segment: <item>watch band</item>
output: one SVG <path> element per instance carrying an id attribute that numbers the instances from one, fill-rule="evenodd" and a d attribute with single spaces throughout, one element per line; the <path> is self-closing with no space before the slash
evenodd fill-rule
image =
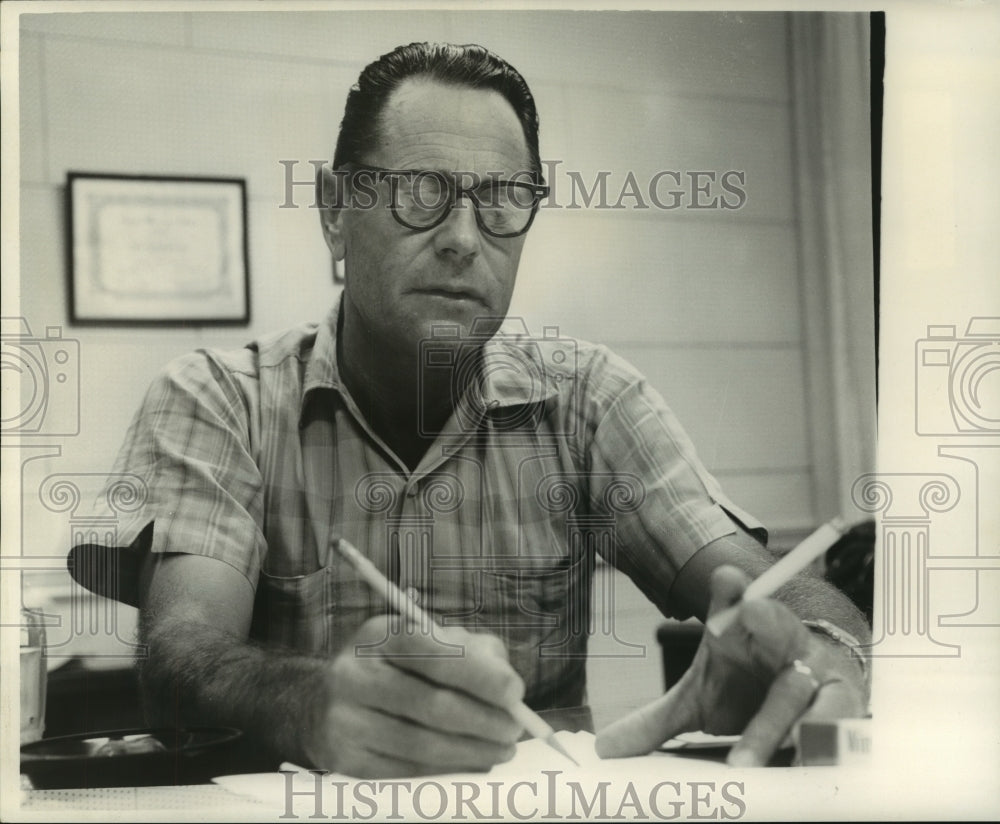
<path id="1" fill-rule="evenodd" d="M 866 683 L 868 683 L 870 674 L 867 657 L 864 653 L 861 643 L 852 635 L 839 627 L 824 619 L 803 620 L 802 624 L 811 630 L 819 633 L 846 647 L 850 652 L 852 658 L 857 661 L 861 668 Z"/>

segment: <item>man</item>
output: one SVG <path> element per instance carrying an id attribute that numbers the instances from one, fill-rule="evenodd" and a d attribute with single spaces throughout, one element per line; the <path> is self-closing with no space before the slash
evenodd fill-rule
<path id="1" fill-rule="evenodd" d="M 175 362 L 153 385 L 127 436 L 116 470 L 140 476 L 148 498 L 120 532 L 139 560 L 140 634 L 149 651 L 139 669 L 150 716 L 161 723 L 230 724 L 274 756 L 355 775 L 384 777 L 491 767 L 512 756 L 521 729 L 507 710 L 521 699 L 537 710 L 584 704 L 586 631 L 594 548 L 633 579 L 666 614 L 701 617 L 738 601 L 745 584 L 772 563 L 759 524 L 726 499 L 659 398 L 632 369 L 599 346 L 497 333 L 509 305 L 526 232 L 545 193 L 538 153 L 538 119 L 529 89 L 514 68 L 479 47 L 413 45 L 399 48 L 367 67 L 350 93 L 332 168 L 320 176 L 322 230 L 333 257 L 344 264 L 345 288 L 326 322 L 271 336 L 235 353 L 199 352 Z M 850 653 L 867 626 L 848 600 L 812 577 L 787 584 L 778 599 L 742 604 L 736 627 L 704 643 L 682 684 L 644 714 L 601 733 L 597 748 L 605 757 L 645 751 L 683 729 L 744 733 L 730 760 L 742 764 L 764 763 L 803 715 L 838 716 L 863 713 L 866 687 L 863 669 Z M 330 548 L 337 537 L 348 538 L 442 625 L 417 627 L 401 621 Z"/>

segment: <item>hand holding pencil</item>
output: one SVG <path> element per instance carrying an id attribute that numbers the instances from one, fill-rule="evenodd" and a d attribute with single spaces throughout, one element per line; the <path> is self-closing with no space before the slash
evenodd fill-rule
<path id="1" fill-rule="evenodd" d="M 304 758 L 309 766 L 363 778 L 391 778 L 457 772 L 485 771 L 512 758 L 525 725 L 510 711 L 523 699 L 525 684 L 508 661 L 506 648 L 497 637 L 484 633 L 470 633 L 461 628 L 432 626 L 420 609 L 381 576 L 361 555 L 336 547 L 371 586 L 387 600 L 385 612 L 365 622 L 351 638 L 344 639 L 337 654 L 331 658 L 302 713 L 300 735 Z"/>
<path id="2" fill-rule="evenodd" d="M 713 572 L 707 630 L 691 666 L 679 682 L 665 695 L 598 732 L 597 755 L 607 758 L 644 754 L 683 732 L 703 731 L 710 734 L 742 736 L 729 753 L 728 762 L 736 766 L 766 765 L 799 722 L 809 719 L 827 719 L 862 716 L 866 708 L 863 672 L 842 650 L 818 638 L 788 606 L 768 597 L 839 537 L 838 523 L 825 526 L 754 581 L 734 566 L 721 566 Z"/>
<path id="3" fill-rule="evenodd" d="M 339 539 L 334 546 L 344 559 L 348 561 L 367 583 L 386 600 L 392 609 L 414 624 L 429 629 L 434 621 L 414 602 L 408 598 L 350 543 L 344 539 Z M 542 739 L 553 749 L 578 766 L 577 762 L 562 746 L 555 737 L 554 730 L 539 716 L 527 707 L 519 697 L 508 701 L 505 707 L 515 720 L 523 726 L 532 736 Z M 433 625 L 438 632 L 443 632 L 441 627 Z"/>

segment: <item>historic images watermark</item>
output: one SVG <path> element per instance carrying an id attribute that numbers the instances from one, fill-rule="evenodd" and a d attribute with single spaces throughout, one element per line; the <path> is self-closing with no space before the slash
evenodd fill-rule
<path id="1" fill-rule="evenodd" d="M 881 552 L 876 554 L 881 589 L 876 593 L 876 627 L 879 631 L 868 653 L 873 657 L 959 657 L 962 645 L 942 642 L 934 637 L 934 627 L 1000 627 L 1000 536 L 988 526 L 1000 496 L 1000 317 L 971 317 L 962 336 L 953 324 L 931 325 L 915 345 L 915 432 L 918 437 L 937 442 L 937 456 L 963 462 L 965 487 L 956 476 L 946 472 L 900 473 L 882 471 L 861 477 L 854 485 L 853 496 L 858 507 L 879 515 L 881 526 Z M 951 615 L 938 615 L 936 623 L 931 613 L 932 572 L 946 570 L 969 572 L 974 581 L 974 593 L 966 611 Z M 935 518 L 960 507 L 971 524 L 966 545 L 943 552 L 942 542 L 934 539 Z"/>
<path id="2" fill-rule="evenodd" d="M 76 540 L 103 540 L 116 531 L 115 506 L 127 506 L 145 493 L 140 484 L 130 484 L 127 478 L 49 473 L 39 481 L 37 476 L 63 455 L 64 439 L 78 437 L 81 430 L 80 343 L 64 334 L 61 326 L 44 326 L 44 334 L 34 334 L 27 317 L 4 317 L 0 323 L 0 371 L 2 406 L 0 425 L 5 475 L 2 519 L 6 540 L 0 562 L 7 607 L 0 622 L 4 648 L 19 636 L 19 694 L 21 743 L 37 740 L 44 734 L 48 659 L 109 656 L 130 659 L 143 653 L 124 626 L 118 602 L 89 595 L 77 582 L 68 580 L 66 550 Z M 92 496 L 91 481 L 102 484 L 111 480 L 108 496 L 109 514 L 101 519 L 84 513 L 83 500 Z M 118 560 L 110 560 L 102 578 L 114 589 Z M 68 533 L 60 522 L 63 513 L 69 513 Z M 41 598 L 34 584 L 50 594 Z"/>
<path id="3" fill-rule="evenodd" d="M 489 780 L 477 781 L 436 779 L 416 780 L 348 780 L 328 778 L 329 772 L 322 770 L 297 771 L 281 770 L 284 781 L 284 809 L 279 819 L 380 820 L 432 821 L 443 820 L 655 820 L 700 819 L 731 820 L 743 818 L 748 811 L 744 781 L 685 781 L 663 780 L 649 785 L 639 782 L 581 781 L 565 778 L 561 770 L 540 770 L 541 780 Z"/>
<path id="4" fill-rule="evenodd" d="M 123 620 L 124 612 L 133 610 L 117 599 L 135 582 L 124 580 L 127 574 L 120 555 L 122 544 L 119 530 L 123 519 L 146 504 L 148 491 L 143 479 L 131 473 L 55 473 L 46 477 L 39 486 L 38 496 L 45 509 L 66 518 L 65 546 L 73 549 L 68 558 L 62 558 L 61 570 L 69 570 L 72 579 L 68 600 L 68 623 L 59 623 L 65 630 L 61 637 L 52 636 L 46 640 L 48 657 L 124 658 L 128 660 L 147 657 L 147 646 L 135 643 L 133 625 Z M 96 487 L 101 490 L 94 501 L 93 491 Z M 95 595 L 88 587 L 93 587 L 103 595 Z"/>
<path id="5" fill-rule="evenodd" d="M 607 170 L 586 173 L 578 170 L 564 169 L 562 160 L 542 161 L 542 177 L 547 183 L 549 192 L 539 205 L 540 210 L 578 210 L 729 211 L 741 210 L 748 202 L 748 180 L 745 170 L 679 169 L 662 169 L 646 176 L 630 170 L 624 173 Z M 349 205 L 356 209 L 392 208 L 378 196 L 375 177 L 344 169 L 322 173 L 330 164 L 325 160 L 287 160 L 277 161 L 281 167 L 281 197 L 279 207 L 283 209 L 314 208 Z M 473 190 L 500 181 L 536 182 L 538 175 L 526 170 L 513 174 L 490 172 L 481 175 L 473 172 L 457 172 L 455 176 L 462 190 Z M 428 172 L 413 171 L 415 179 Z M 421 206 L 432 208 L 437 203 L 425 202 Z"/>
<path id="6" fill-rule="evenodd" d="M 34 335 L 27 320 L 22 317 L 5 317 L 0 320 L 0 368 L 3 380 L 1 430 L 3 437 L 56 437 L 77 435 L 80 429 L 80 364 L 79 341 L 64 337 L 60 326 L 47 326 L 43 335 Z"/>
<path id="7" fill-rule="evenodd" d="M 43 335 L 35 335 L 27 318 L 4 317 L 0 347 L 2 359 L 3 397 L 2 429 L 4 457 L 15 464 L 19 494 L 5 500 L 4 527 L 17 537 L 18 554 L 6 552 L 0 561 L 3 571 L 21 573 L 21 603 L 34 610 L 45 630 L 45 655 L 49 658 L 133 658 L 146 652 L 135 643 L 129 621 L 122 620 L 125 607 L 112 598 L 119 588 L 119 562 L 112 552 L 67 560 L 66 551 L 55 554 L 24 551 L 41 540 L 61 549 L 87 544 L 116 548 L 119 519 L 141 506 L 147 497 L 144 483 L 135 475 L 102 473 L 47 473 L 39 480 L 33 470 L 63 456 L 63 440 L 80 435 L 81 390 L 80 375 L 81 357 L 79 340 L 64 336 L 62 326 L 46 326 Z M 41 581 L 47 592 L 59 592 L 54 601 L 37 605 L 27 593 L 31 581 Z M 110 598 L 96 597 L 76 581 L 82 577 L 99 583 Z M 41 508 L 28 515 L 28 505 L 41 504 Z M 90 570 L 74 569 L 74 564 L 89 564 Z M 22 618 L 5 626 L 20 627 Z M 73 579 L 65 579 L 68 564 Z M 95 498 L 103 504 L 94 508 Z"/>
<path id="8" fill-rule="evenodd" d="M 16 535 L 19 554 L 5 553 L 0 561 L 4 573 L 53 570 L 65 570 L 65 556 L 24 555 L 25 542 L 23 508 L 25 467 L 34 462 L 62 455 L 61 439 L 77 435 L 80 430 L 80 354 L 78 341 L 64 336 L 61 326 L 46 326 L 43 335 L 34 334 L 30 323 L 23 317 L 3 317 L 0 321 L 0 369 L 2 412 L 0 427 L 6 475 L 16 474 L 19 496 L 5 495 L 3 519 L 5 534 Z M 59 625 L 58 617 L 46 615 L 42 618 L 51 625 Z M 21 628 L 22 619 L 3 625 Z M 16 463 L 17 470 L 10 469 Z"/>
<path id="9" fill-rule="evenodd" d="M 1000 317 L 983 317 L 970 318 L 964 335 L 958 336 L 956 325 L 929 325 L 926 337 L 916 341 L 915 374 L 915 432 L 924 437 L 947 436 L 995 437 L 1000 435 Z"/>

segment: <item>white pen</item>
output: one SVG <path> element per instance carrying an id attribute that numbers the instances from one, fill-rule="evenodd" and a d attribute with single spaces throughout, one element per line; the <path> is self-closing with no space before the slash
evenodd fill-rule
<path id="1" fill-rule="evenodd" d="M 820 527 L 748 585 L 742 596 L 741 601 L 711 616 L 706 622 L 707 629 L 715 636 L 721 635 L 735 620 L 740 602 L 768 597 L 838 541 L 848 529 L 845 523 L 840 517 L 835 517 Z"/>
<path id="2" fill-rule="evenodd" d="M 419 626 L 427 626 L 433 621 L 413 600 L 409 598 L 390 581 L 366 558 L 351 544 L 342 537 L 333 541 L 336 550 L 361 576 L 369 585 L 383 596 L 385 600 L 405 617 Z M 514 718 L 532 735 L 543 740 L 551 747 L 578 766 L 580 765 L 559 742 L 552 727 L 521 701 L 507 709 Z"/>

